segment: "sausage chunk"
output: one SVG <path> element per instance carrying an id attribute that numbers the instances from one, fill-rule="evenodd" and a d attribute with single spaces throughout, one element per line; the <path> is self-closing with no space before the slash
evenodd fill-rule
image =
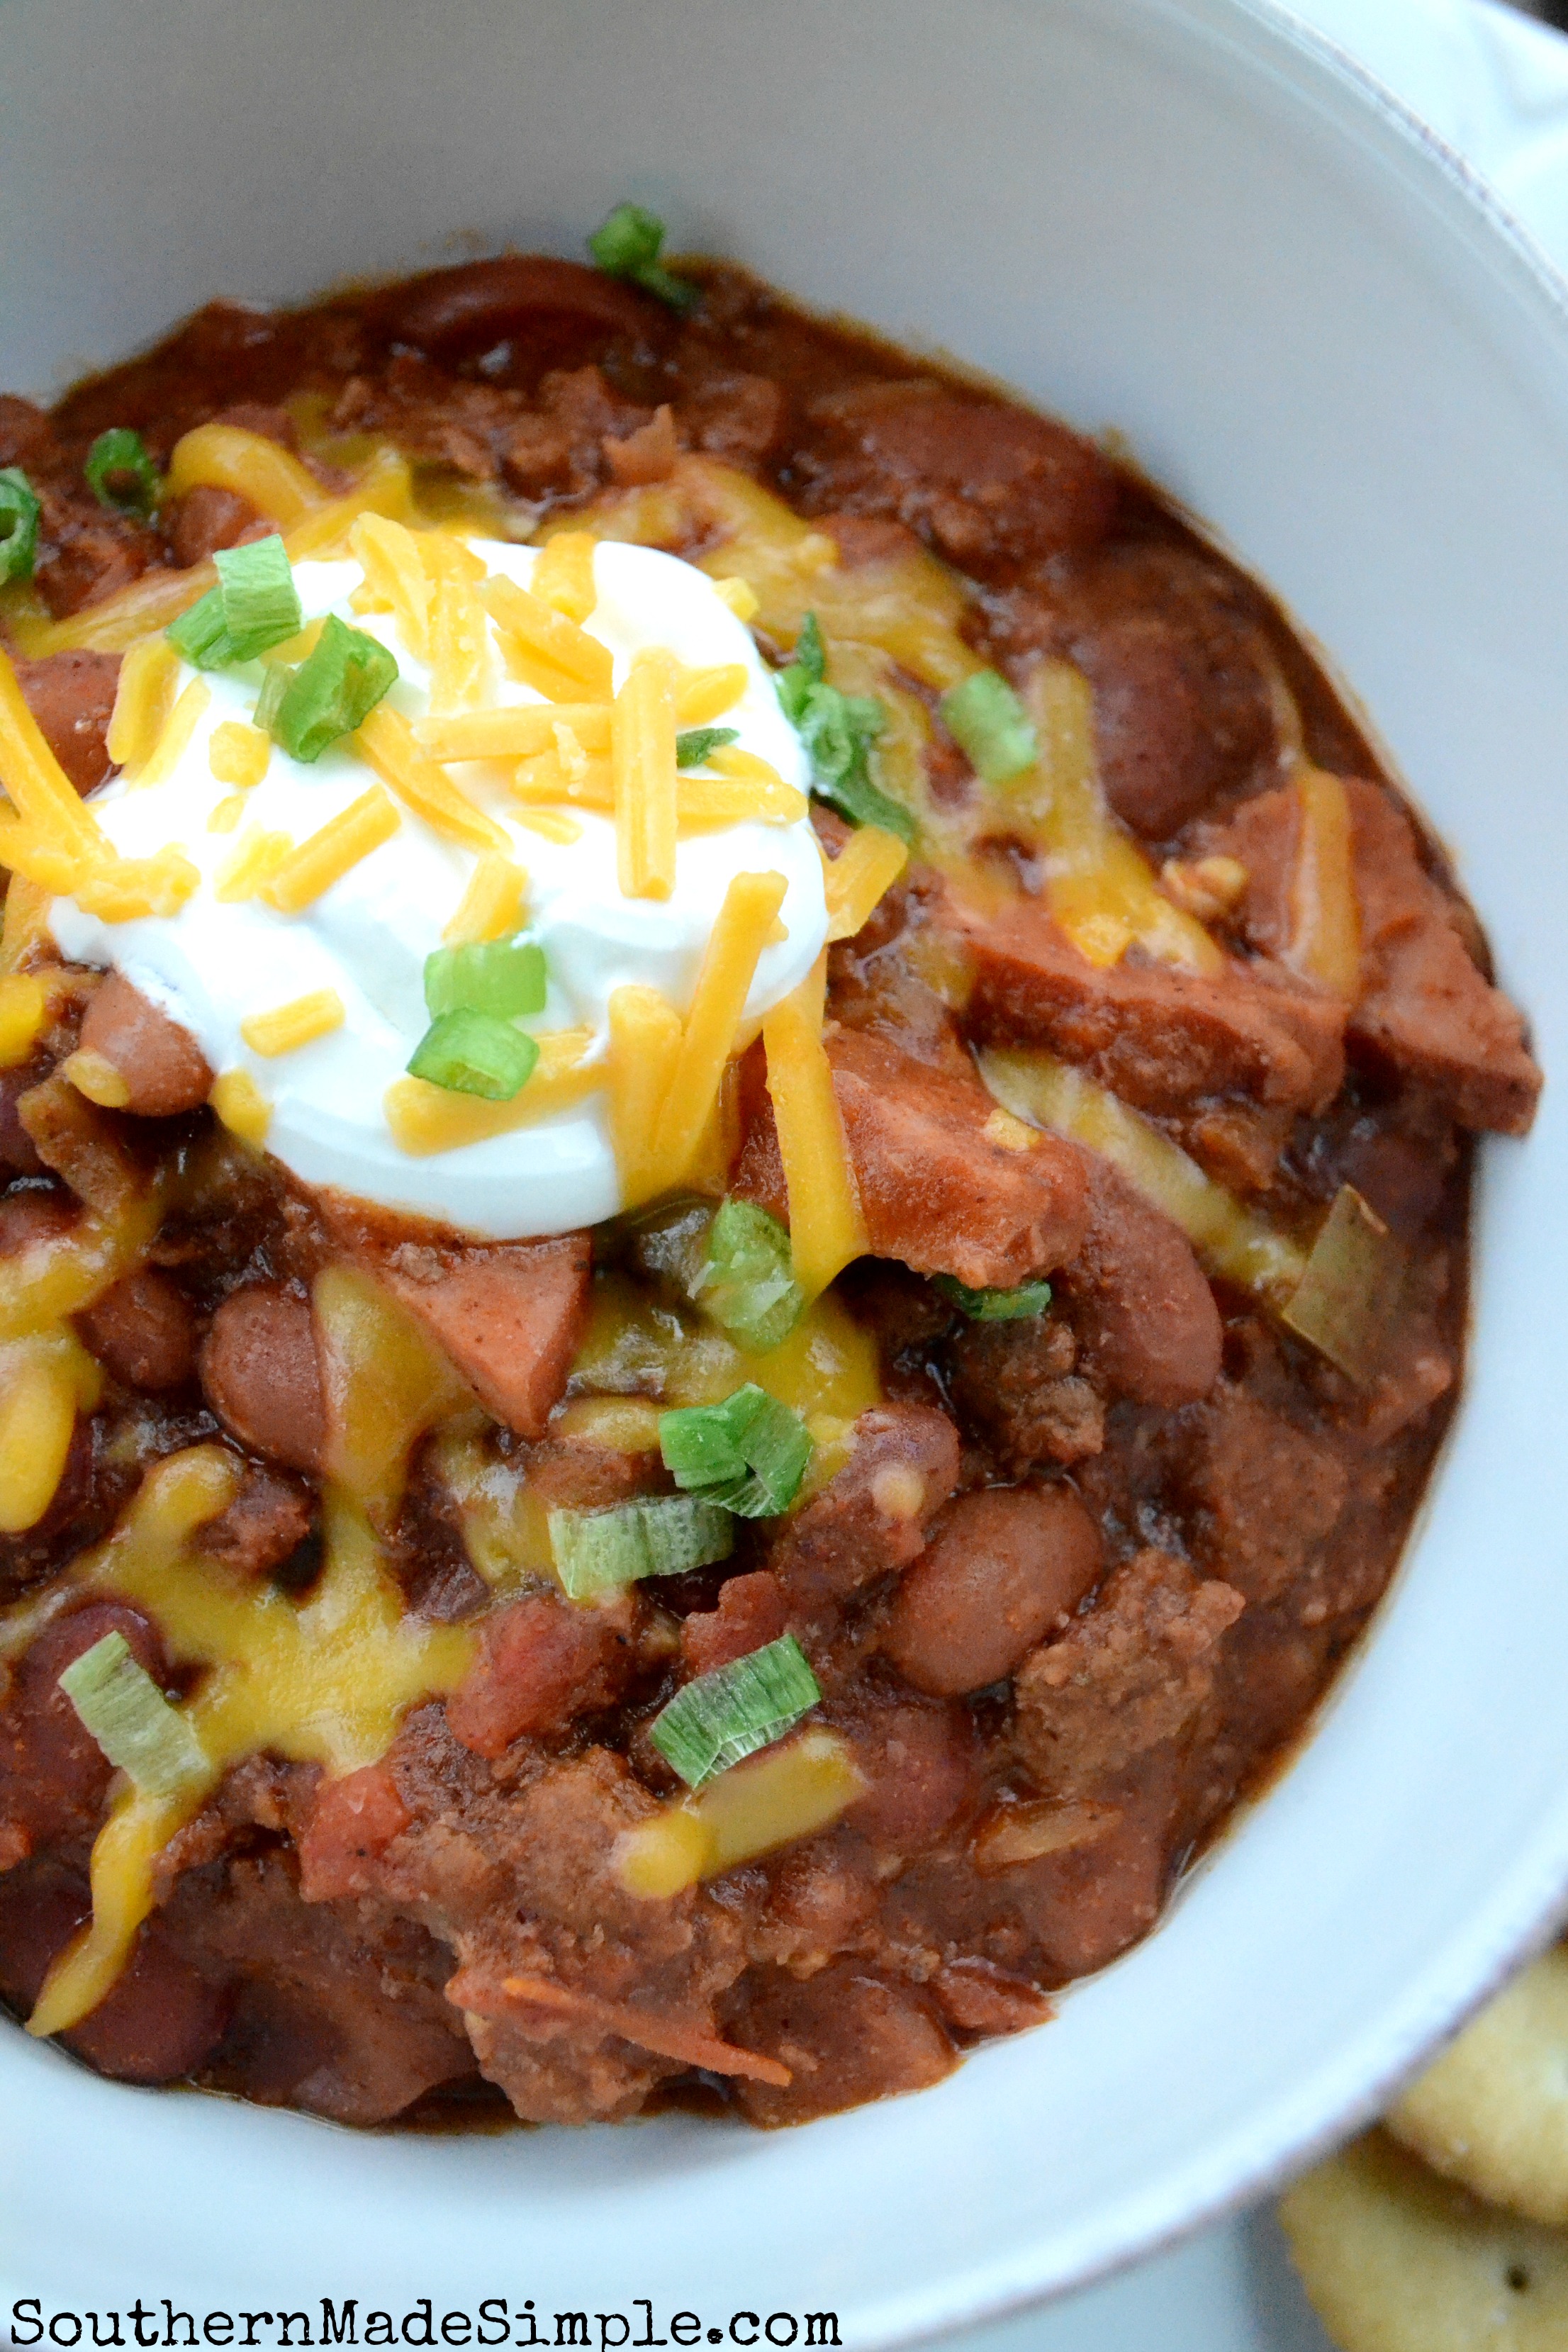
<path id="1" fill-rule="evenodd" d="M 924 1549 L 926 1525 L 958 1484 L 959 1442 L 957 1431 L 945 1415 L 927 1405 L 902 1403 L 869 1410 L 856 1421 L 851 1457 L 819 1494 L 783 1527 L 768 1562 L 788 1601 L 810 1608 L 840 1599 L 879 1576 L 906 1566 Z"/>
<path id="2" fill-rule="evenodd" d="M 195 1109 L 206 1101 L 213 1081 L 212 1072 L 193 1035 L 119 973 L 112 973 L 94 994 L 84 1016 L 80 1035 L 81 1049 L 102 1055 L 118 1071 L 130 1091 L 124 1108 L 140 1116 L 166 1117 Z"/>
<path id="3" fill-rule="evenodd" d="M 420 1321 L 495 1417 L 526 1437 L 542 1436 L 550 1412 L 563 1392 L 586 1309 L 591 1260 L 591 1238 L 581 1233 L 545 1242 L 425 1251 L 410 1265 L 407 1253 L 376 1269 L 382 1281 Z"/>
<path id="4" fill-rule="evenodd" d="M 904 1575 L 889 1612 L 882 1644 L 908 1682 L 933 1696 L 957 1696 L 1005 1679 L 1047 1633 L 1060 1631 L 1100 1577 L 1101 1549 L 1098 1528 L 1083 1505 L 1065 1487 L 982 1489 L 948 1505 L 934 1522 L 925 1551 Z"/>
<path id="5" fill-rule="evenodd" d="M 20 689 L 51 751 L 78 792 L 85 794 L 102 782 L 111 771 L 106 739 L 117 690 L 121 656 L 77 648 L 34 660 L 17 659 L 15 666 Z"/>
<path id="6" fill-rule="evenodd" d="M 201 1383 L 213 1410 L 242 1444 L 301 1472 L 320 1470 L 325 1444 L 325 1402 L 309 1302 L 273 1285 L 252 1285 L 233 1293 L 217 1310 L 200 1355 Z"/>
<path id="7" fill-rule="evenodd" d="M 465 1747 L 485 1757 L 499 1758 L 517 1738 L 559 1731 L 576 1717 L 612 1705 L 634 1663 L 632 1642 L 635 1603 L 624 1599 L 604 1609 L 570 1604 L 541 1593 L 526 1597 L 486 1622 L 481 1632 L 479 1657 L 468 1678 L 447 1703 L 447 1721 L 453 1734 Z"/>

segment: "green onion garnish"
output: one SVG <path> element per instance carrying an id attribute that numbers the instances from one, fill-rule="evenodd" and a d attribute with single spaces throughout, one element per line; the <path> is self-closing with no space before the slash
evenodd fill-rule
<path id="1" fill-rule="evenodd" d="M 163 480 L 139 433 L 131 428 L 110 428 L 96 437 L 84 465 L 84 475 L 100 505 L 144 519 L 155 510 L 162 497 Z"/>
<path id="2" fill-rule="evenodd" d="M 24 471 L 18 467 L 0 468 L 0 583 L 32 578 L 36 562 L 41 506 Z"/>
<path id="3" fill-rule="evenodd" d="M 426 1007 L 434 1019 L 460 1010 L 483 1013 L 504 1021 L 542 1012 L 546 1000 L 545 954 L 539 945 L 510 939 L 438 949 L 426 959 L 423 987 Z"/>
<path id="4" fill-rule="evenodd" d="M 220 583 L 171 624 L 165 634 L 179 652 L 197 668 L 216 668 L 251 659 L 301 631 L 303 614 L 282 539 L 274 535 L 236 549 L 219 550 L 215 558 Z"/>
<path id="5" fill-rule="evenodd" d="M 140 1793 L 154 1799 L 170 1799 L 211 1777 L 211 1765 L 188 1718 L 170 1704 L 151 1676 L 136 1660 L 121 1633 L 110 1632 L 66 1668 L 58 1681 L 81 1721 L 110 1762 L 127 1774 Z"/>
<path id="6" fill-rule="evenodd" d="M 676 737 L 676 757 L 678 768 L 683 769 L 701 764 L 715 751 L 739 740 L 739 730 L 731 728 L 706 727 L 680 731 Z"/>
<path id="7" fill-rule="evenodd" d="M 1007 782 L 1034 765 L 1039 756 L 1037 733 L 1019 698 L 999 672 L 990 668 L 979 670 L 941 698 L 940 714 L 978 775 L 989 784 Z"/>
<path id="8" fill-rule="evenodd" d="M 783 1737 L 819 1701 L 823 1694 L 808 1662 L 794 1634 L 786 1635 L 683 1686 L 652 1723 L 649 1733 L 655 1746 L 689 1788 L 699 1789 L 735 1764 Z"/>
<path id="9" fill-rule="evenodd" d="M 678 311 L 687 312 L 700 300 L 700 288 L 673 275 L 658 262 L 666 233 L 664 225 L 655 215 L 632 203 L 625 202 L 616 205 L 588 240 L 588 248 L 597 267 L 607 275 L 629 280 Z"/>
<path id="10" fill-rule="evenodd" d="M 981 1320 L 1013 1320 L 1036 1317 L 1044 1312 L 1051 1304 L 1052 1289 L 1048 1281 L 1026 1282 L 1011 1288 L 993 1287 L 974 1289 L 946 1275 L 936 1275 L 933 1286 L 969 1318 Z"/>
<path id="11" fill-rule="evenodd" d="M 647 1577 L 674 1575 L 728 1559 L 733 1549 L 733 1519 L 729 1512 L 701 1497 L 683 1495 L 626 1504 L 605 1511 L 552 1510 L 547 1517 L 554 1561 L 562 1587 L 571 1600 L 591 1600 Z"/>
<path id="12" fill-rule="evenodd" d="M 433 1022 L 406 1066 L 411 1075 L 445 1088 L 496 1101 L 511 1101 L 527 1083 L 540 1057 L 536 1039 L 490 1013 L 461 1008 L 442 1014 Z"/>
<path id="13" fill-rule="evenodd" d="M 792 1331 L 805 1307 L 804 1295 L 794 1277 L 790 1238 L 784 1227 L 768 1213 L 751 1202 L 728 1197 L 716 1213 L 708 1233 L 706 1257 L 696 1292 L 703 1311 L 742 1346 L 762 1353 L 778 1345 Z"/>
<path id="14" fill-rule="evenodd" d="M 253 713 L 254 726 L 263 733 L 271 733 L 282 700 L 294 674 L 292 667 L 278 662 L 267 668 Z"/>
<path id="15" fill-rule="evenodd" d="M 774 682 L 781 706 L 800 734 L 813 767 L 813 792 L 854 824 L 874 824 L 912 845 L 916 829 L 911 813 L 873 783 L 868 768 L 869 748 L 886 724 L 883 706 L 874 698 L 848 696 L 826 682 L 826 655 L 819 624 L 815 613 L 805 615 L 791 664 L 778 673 Z"/>
<path id="16" fill-rule="evenodd" d="M 795 1498 L 813 1451 L 813 1442 L 800 1416 L 754 1383 L 747 1383 L 720 1404 L 679 1409 L 663 1413 L 658 1423 L 661 1456 L 680 1487 L 747 1518 L 777 1516 Z"/>
<path id="17" fill-rule="evenodd" d="M 303 762 L 313 762 L 329 745 L 358 728 L 395 681 L 399 672 L 394 656 L 369 634 L 352 628 L 335 615 L 328 615 L 313 651 L 291 674 L 269 723 L 273 735 L 288 753 Z"/>

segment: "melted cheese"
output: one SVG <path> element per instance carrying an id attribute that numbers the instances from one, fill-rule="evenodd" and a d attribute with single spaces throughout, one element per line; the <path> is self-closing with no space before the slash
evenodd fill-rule
<path id="1" fill-rule="evenodd" d="M 153 1469 L 121 1526 L 109 1542 L 78 1559 L 69 1574 L 75 1588 L 123 1599 L 155 1620 L 174 1664 L 204 1671 L 186 1712 L 212 1769 L 209 1780 L 179 1803 L 159 1803 L 131 1794 L 120 1801 L 94 1846 L 92 1925 L 56 1962 L 28 2026 L 37 2035 L 63 2032 L 95 2007 L 113 1983 L 152 1903 L 153 1866 L 164 1844 L 230 1766 L 261 1750 L 346 1774 L 384 1755 L 410 1706 L 457 1687 L 473 1661 L 475 1636 L 467 1629 L 432 1625 L 408 1613 L 365 1517 L 341 1488 L 326 1491 L 324 1570 L 307 1600 L 298 1603 L 271 1583 L 239 1582 L 199 1557 L 199 1528 L 231 1499 L 241 1474 L 231 1454 L 207 1445 L 172 1457 Z"/>
<path id="2" fill-rule="evenodd" d="M 866 1254 L 870 1246 L 822 1034 L 826 957 L 809 981 L 764 1017 L 763 1030 L 768 1079 L 786 1187 L 795 1276 L 808 1298 L 816 1297 L 852 1259 Z"/>

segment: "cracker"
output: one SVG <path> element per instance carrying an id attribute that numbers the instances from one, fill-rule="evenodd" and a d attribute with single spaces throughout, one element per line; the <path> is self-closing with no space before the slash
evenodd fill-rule
<path id="1" fill-rule="evenodd" d="M 1387 2128 L 1432 2165 L 1483 2198 L 1542 2223 L 1568 2227 L 1568 1948 L 1559 1948 L 1542 1958 L 1489 2007 L 1400 2101 L 1387 2119 Z"/>
<path id="2" fill-rule="evenodd" d="M 1437 2177 L 1381 2132 L 1373 2132 L 1307 2176 L 1280 2201 L 1279 2215 L 1308 2294 L 1342 2352 L 1562 2352 L 1568 2344 L 1568 2236 L 1482 2205 L 1462 2189 Z"/>

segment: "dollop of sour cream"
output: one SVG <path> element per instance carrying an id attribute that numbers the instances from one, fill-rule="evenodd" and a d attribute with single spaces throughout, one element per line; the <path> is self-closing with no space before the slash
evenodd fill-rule
<path id="1" fill-rule="evenodd" d="M 215 896 L 214 881 L 236 852 L 236 834 L 207 829 L 214 810 L 231 792 L 210 772 L 208 740 L 224 721 L 250 722 L 265 670 L 253 663 L 204 675 L 212 699 L 166 781 L 142 787 L 116 779 L 91 803 L 100 825 L 123 856 L 142 857 L 175 842 L 200 870 L 201 882 L 176 915 L 108 925 L 63 898 L 52 908 L 53 936 L 68 959 L 115 968 L 195 1036 L 215 1073 L 246 1070 L 271 1109 L 266 1148 L 300 1179 L 492 1238 L 545 1235 L 596 1223 L 618 1212 L 623 1202 L 602 1091 L 551 1118 L 423 1159 L 406 1156 L 392 1139 L 382 1104 L 428 1025 L 422 977 L 472 873 L 476 855 L 444 839 L 405 806 L 398 830 L 299 915 L 283 915 L 255 898 L 230 904 Z M 471 763 L 448 772 L 508 835 L 529 879 L 523 926 L 545 950 L 550 989 L 544 1012 L 522 1024 L 535 1033 L 587 1025 L 604 1054 L 611 992 L 630 982 L 653 986 L 684 1016 L 724 893 L 737 874 L 774 871 L 786 878 L 781 939 L 763 949 L 745 1013 L 756 1019 L 805 979 L 825 944 L 826 919 L 820 857 L 809 820 L 783 825 L 749 821 L 687 833 L 678 842 L 675 890 L 666 901 L 621 895 L 613 819 L 580 806 L 569 811 L 578 836 L 555 842 L 521 823 L 498 763 Z M 617 689 L 639 649 L 664 646 L 689 667 L 742 664 L 747 687 L 720 722 L 802 792 L 809 782 L 801 747 L 747 630 L 700 570 L 662 551 L 605 541 L 595 551 L 596 607 L 583 626 L 613 654 Z M 243 823 L 302 841 L 360 796 L 374 780 L 346 743 L 303 765 L 274 745 L 265 779 L 247 792 Z M 356 614 L 349 600 L 364 576 L 356 561 L 300 562 L 293 572 L 307 621 L 332 613 L 388 646 L 400 667 L 388 701 L 412 721 L 429 710 L 429 672 L 405 646 L 392 614 Z M 345 1010 L 342 1027 L 276 1059 L 255 1055 L 240 1034 L 245 1019 L 325 988 L 336 991 Z M 504 542 L 471 542 L 491 572 L 529 584 L 538 554 Z M 493 704 L 539 703 L 544 698 L 508 677 L 498 654 L 491 662 Z"/>

